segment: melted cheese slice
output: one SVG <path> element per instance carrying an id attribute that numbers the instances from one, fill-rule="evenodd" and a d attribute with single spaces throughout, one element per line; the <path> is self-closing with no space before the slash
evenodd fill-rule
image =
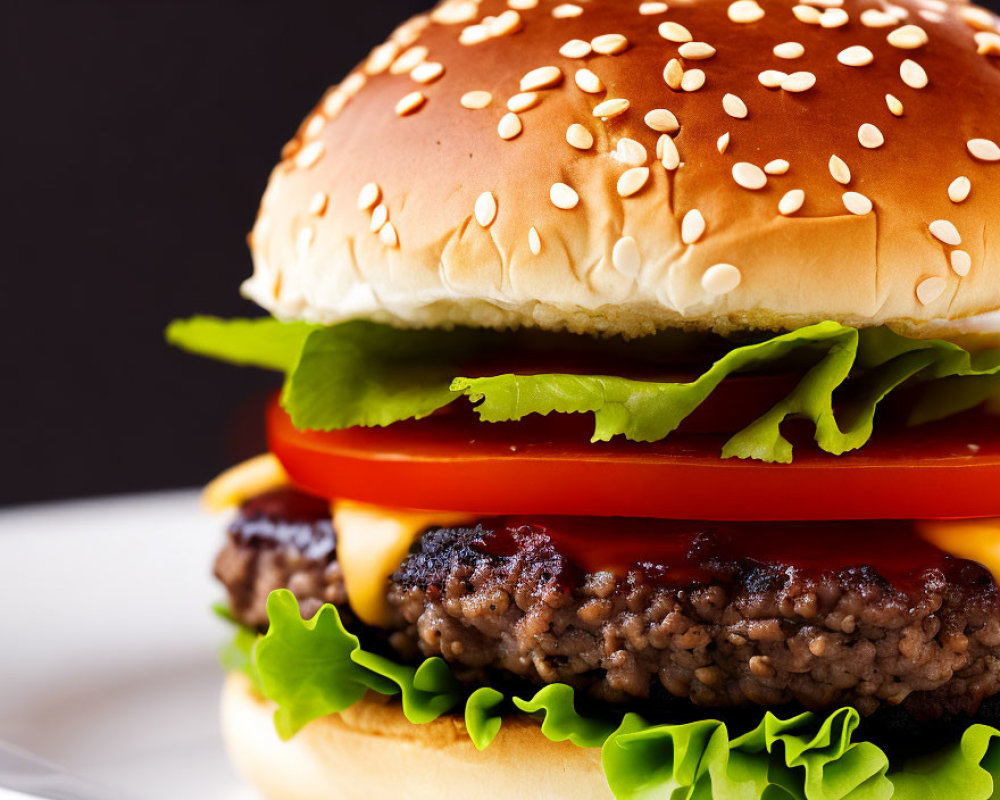
<path id="1" fill-rule="evenodd" d="M 332 506 L 333 523 L 337 538 L 337 558 L 341 567 L 351 608 L 362 621 L 371 626 L 384 627 L 389 624 L 389 610 L 387 598 L 387 584 L 390 577 L 402 563 L 416 539 L 430 527 L 459 525 L 473 522 L 475 517 L 445 512 L 423 512 L 389 509 L 346 501 L 335 501 Z"/>
<path id="2" fill-rule="evenodd" d="M 918 523 L 918 530 L 923 538 L 950 555 L 979 563 L 991 572 L 996 582 L 1000 585 L 1000 519 L 981 520 L 927 521 Z"/>
<path id="3" fill-rule="evenodd" d="M 265 492 L 290 485 L 290 479 L 280 462 L 273 454 L 268 453 L 247 460 L 225 471 L 209 483 L 202 492 L 201 499 L 202 505 L 211 512 L 221 512 Z"/>

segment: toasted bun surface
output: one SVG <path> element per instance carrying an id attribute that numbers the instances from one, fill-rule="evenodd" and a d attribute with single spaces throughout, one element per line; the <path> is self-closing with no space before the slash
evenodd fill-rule
<path id="1" fill-rule="evenodd" d="M 330 323 L 354 317 L 417 325 L 522 325 L 637 334 L 663 327 L 787 327 L 826 318 L 859 325 L 893 323 L 972 330 L 999 322 L 1000 281 L 1000 21 L 978 6 L 934 0 L 901 0 L 900 5 L 859 0 L 815 0 L 796 8 L 794 0 L 706 0 L 640 4 L 639 0 L 480 0 L 452 0 L 402 26 L 316 108 L 304 123 L 273 174 L 251 240 L 256 269 L 244 292 L 278 316 Z"/>
<path id="2" fill-rule="evenodd" d="M 346 712 L 309 723 L 290 743 L 278 740 L 272 721 L 274 706 L 256 695 L 243 675 L 229 674 L 222 697 L 223 734 L 231 758 L 238 771 L 268 800 L 364 800 L 399 797 L 440 800 L 497 797 L 554 800 L 608 800 L 611 796 L 600 766 L 600 750 L 579 748 L 567 742 L 554 743 L 545 738 L 528 718 L 508 720 L 495 741 L 481 753 L 473 747 L 459 718 L 447 716 L 427 725 L 412 725 L 403 716 L 398 704 L 364 700 Z"/>

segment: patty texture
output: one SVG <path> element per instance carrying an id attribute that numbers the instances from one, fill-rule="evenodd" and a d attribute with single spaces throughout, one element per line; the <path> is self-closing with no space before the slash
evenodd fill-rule
<path id="1" fill-rule="evenodd" d="M 677 697 L 703 707 L 782 706 L 792 703 L 815 711 L 850 703 L 865 714 L 898 706 L 916 720 L 975 715 L 984 700 L 1000 692 L 1000 605 L 994 578 L 979 564 L 946 556 L 917 538 L 908 523 L 813 524 L 789 537 L 780 524 L 661 523 L 620 520 L 601 521 L 603 540 L 635 541 L 636 525 L 644 536 L 661 536 L 652 561 L 639 560 L 616 570 L 588 569 L 567 531 L 586 523 L 489 519 L 468 527 L 428 529 L 385 587 L 394 618 L 386 631 L 370 632 L 406 660 L 441 655 L 461 679 L 473 683 L 513 680 L 534 684 L 566 682 L 597 700 L 636 705 Z M 267 624 L 264 606 L 269 591 L 286 587 L 297 595 L 305 617 L 331 602 L 354 624 L 336 555 L 336 536 L 326 504 L 288 490 L 265 495 L 245 505 L 231 526 L 215 572 L 228 590 L 235 618 L 262 630 Z M 780 561 L 781 541 L 805 539 L 809 547 L 789 547 L 790 559 Z M 851 551 L 882 554 L 870 563 L 851 563 Z M 827 568 L 839 559 L 850 566 Z"/>

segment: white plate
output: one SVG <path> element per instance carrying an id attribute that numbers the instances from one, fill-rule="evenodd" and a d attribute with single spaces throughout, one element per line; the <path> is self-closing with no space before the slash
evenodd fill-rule
<path id="1" fill-rule="evenodd" d="M 0 512 L 0 737 L 107 789 L 111 797 L 138 800 L 232 800 L 250 798 L 228 766 L 218 732 L 217 710 L 221 676 L 214 653 L 230 632 L 209 610 L 224 594 L 210 576 L 212 559 L 222 540 L 224 521 L 201 513 L 195 491 L 45 505 Z"/>

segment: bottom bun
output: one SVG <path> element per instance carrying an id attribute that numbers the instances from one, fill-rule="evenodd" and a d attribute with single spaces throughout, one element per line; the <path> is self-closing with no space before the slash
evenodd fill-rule
<path id="1" fill-rule="evenodd" d="M 227 749 L 236 770 L 268 800 L 371 800 L 375 798 L 433 798 L 437 800 L 480 798 L 519 798 L 546 800 L 608 800 L 612 797 L 601 768 L 600 750 L 580 748 L 568 742 L 554 743 L 543 736 L 536 721 L 526 717 L 509 718 L 492 744 L 481 753 L 472 745 L 460 716 L 447 716 L 425 725 L 414 725 L 404 718 L 399 703 L 379 698 L 366 699 L 341 714 L 334 714 L 310 723 L 289 742 L 282 742 L 275 733 L 272 716 L 275 706 L 257 695 L 243 674 L 229 674 L 222 695 L 222 728 Z"/>

